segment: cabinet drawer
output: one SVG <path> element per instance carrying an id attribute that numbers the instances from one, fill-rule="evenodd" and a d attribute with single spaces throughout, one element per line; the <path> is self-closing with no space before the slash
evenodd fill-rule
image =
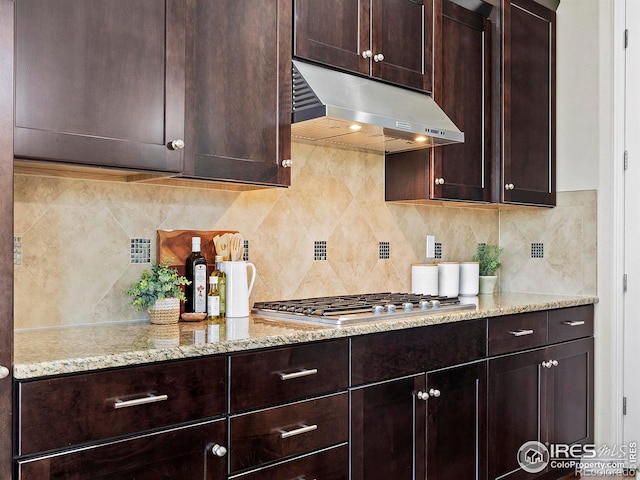
<path id="1" fill-rule="evenodd" d="M 239 476 L 237 480 L 263 480 L 286 479 L 301 479 L 348 480 L 348 448 L 345 444 L 334 448 L 300 458 L 281 464 L 270 467 L 254 472 Z"/>
<path id="2" fill-rule="evenodd" d="M 254 467 L 269 462 L 344 442 L 348 440 L 348 409 L 347 392 L 328 396 L 232 417 L 230 421 L 231 440 L 230 459 L 230 468 L 232 472 Z"/>
<path id="3" fill-rule="evenodd" d="M 133 479 L 137 480 L 186 479 L 219 480 L 225 478 L 226 460 L 215 455 L 210 450 L 213 444 L 226 445 L 226 421 L 221 420 L 165 430 L 148 435 L 143 435 L 108 443 L 88 449 L 84 448 L 74 449 L 49 456 L 39 457 L 17 461 L 18 479 L 23 480 L 53 480 L 57 479 L 72 480 L 94 480 Z"/>
<path id="4" fill-rule="evenodd" d="M 22 455 L 49 450 L 187 421 L 219 415 L 225 413 L 226 358 L 222 356 L 135 367 L 20 383 L 18 387 L 19 416 L 18 421 L 19 437 L 18 454 Z"/>
<path id="5" fill-rule="evenodd" d="M 338 341 L 326 342 L 233 356 L 231 362 L 230 410 L 235 412 L 293 401 L 348 388 L 348 366 L 349 360 L 348 339 Z"/>
<path id="6" fill-rule="evenodd" d="M 594 321 L 594 305 L 586 305 L 581 306 L 548 311 L 548 330 L 549 343 L 556 343 L 593 335 Z"/>
<path id="7" fill-rule="evenodd" d="M 394 378 L 481 359 L 486 356 L 486 319 L 477 319 L 446 324 L 429 326 L 356 337 L 352 338 L 352 385 L 367 383 Z"/>
<path id="8" fill-rule="evenodd" d="M 547 311 L 539 311 L 491 318 L 489 319 L 488 336 L 488 350 L 490 356 L 546 345 L 547 341 Z"/>

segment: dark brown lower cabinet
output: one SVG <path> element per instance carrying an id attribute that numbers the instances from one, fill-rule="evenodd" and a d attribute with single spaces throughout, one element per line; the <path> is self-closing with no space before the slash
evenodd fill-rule
<path id="1" fill-rule="evenodd" d="M 245 480 L 304 479 L 339 480 L 348 480 L 348 445 L 342 445 L 276 465 L 241 475 L 237 480 Z"/>
<path id="2" fill-rule="evenodd" d="M 487 456 L 486 429 L 487 413 L 486 380 L 487 370 L 486 361 L 426 374 L 427 386 L 426 393 L 430 395 L 427 401 L 427 459 L 426 466 L 428 479 L 447 480 L 457 480 L 462 479 L 477 480 L 486 479 L 486 464 Z"/>
<path id="3" fill-rule="evenodd" d="M 352 462 L 352 479 L 403 479 L 426 478 L 442 480 L 475 479 L 486 479 L 486 362 L 481 362 L 426 374 L 421 374 L 352 390 L 351 394 L 352 416 L 352 435 L 351 440 Z"/>
<path id="4" fill-rule="evenodd" d="M 215 455 L 211 448 L 216 445 L 226 445 L 226 421 L 224 419 L 185 427 L 172 429 L 97 446 L 18 462 L 18 480 L 114 480 L 131 480 L 186 479 L 224 480 L 226 471 L 226 458 Z"/>
<path id="5" fill-rule="evenodd" d="M 522 445 L 529 441 L 575 444 L 591 443 L 593 439 L 593 338 L 586 338 L 535 350 L 494 359 L 489 361 L 489 454 L 488 467 L 490 480 L 498 478 L 511 480 L 530 479 L 536 476 L 521 470 L 517 460 L 517 452 Z M 538 475 L 547 474 L 554 478 L 554 472 L 547 468 Z M 559 471 L 557 477 L 561 477 L 563 472 Z"/>
<path id="6" fill-rule="evenodd" d="M 424 459 L 426 436 L 426 403 L 418 398 L 417 394 L 424 391 L 425 383 L 424 373 L 417 375 L 351 390 L 351 454 L 352 480 L 387 479 L 401 480 L 419 478 L 425 478 L 425 464 Z"/>

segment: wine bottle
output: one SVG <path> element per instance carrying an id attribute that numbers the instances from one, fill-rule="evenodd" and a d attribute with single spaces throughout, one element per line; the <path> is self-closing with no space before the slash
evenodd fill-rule
<path id="1" fill-rule="evenodd" d="M 216 254 L 215 259 L 215 269 L 212 275 L 218 277 L 218 289 L 220 300 L 220 316 L 224 317 L 226 313 L 226 273 L 223 271 L 221 269 L 222 256 Z"/>
<path id="2" fill-rule="evenodd" d="M 186 286 L 186 291 L 185 312 L 192 313 L 207 313 L 207 287 L 206 283 L 207 273 L 207 264 L 206 259 L 202 254 L 200 250 L 201 246 L 201 237 L 192 237 L 192 252 L 186 260 L 185 271 L 186 278 L 192 282 Z"/>
<path id="3" fill-rule="evenodd" d="M 208 320 L 212 320 L 218 318 L 220 315 L 220 296 L 218 288 L 218 277 L 212 274 L 209 278 L 209 291 L 207 299 L 207 316 Z"/>

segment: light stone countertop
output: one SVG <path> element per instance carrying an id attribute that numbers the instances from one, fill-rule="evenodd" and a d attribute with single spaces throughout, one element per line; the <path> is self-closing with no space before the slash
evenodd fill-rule
<path id="1" fill-rule="evenodd" d="M 598 297 L 504 293 L 491 296 L 483 295 L 470 298 L 477 301 L 478 308 L 458 312 L 434 313 L 390 320 L 372 321 L 339 327 L 270 319 L 255 315 L 244 321 L 227 321 L 226 339 L 219 341 L 214 332 L 208 329 L 207 322 L 181 322 L 177 325 L 152 325 L 146 322 L 108 323 L 92 326 L 78 326 L 17 330 L 14 339 L 14 378 L 19 379 L 30 379 L 49 376 L 202 356 L 308 342 L 487 317 L 597 303 Z"/>

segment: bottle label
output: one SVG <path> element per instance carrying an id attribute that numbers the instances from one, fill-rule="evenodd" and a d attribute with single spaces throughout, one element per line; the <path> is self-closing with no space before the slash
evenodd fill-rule
<path id="1" fill-rule="evenodd" d="M 226 313 L 226 282 L 222 281 L 224 282 L 219 283 L 218 286 L 219 293 L 220 297 L 220 314 L 223 315 Z"/>
<path id="2" fill-rule="evenodd" d="M 207 311 L 208 317 L 218 317 L 220 314 L 220 296 L 208 295 Z"/>
<path id="3" fill-rule="evenodd" d="M 193 277 L 193 292 L 194 300 L 193 305 L 195 313 L 206 313 L 207 309 L 206 292 L 206 265 L 200 264 L 195 266 Z"/>

